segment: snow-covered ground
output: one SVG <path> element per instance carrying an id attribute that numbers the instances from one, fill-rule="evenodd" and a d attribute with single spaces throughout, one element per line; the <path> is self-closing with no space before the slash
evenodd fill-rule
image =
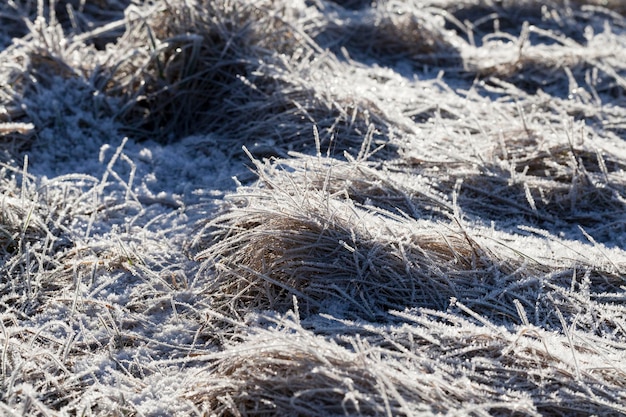
<path id="1" fill-rule="evenodd" d="M 626 12 L 619 1 L 453 0 L 401 1 L 243 0 L 9 0 L 0 4 L 0 415 L 260 416 L 417 415 L 623 416 L 626 412 Z"/>

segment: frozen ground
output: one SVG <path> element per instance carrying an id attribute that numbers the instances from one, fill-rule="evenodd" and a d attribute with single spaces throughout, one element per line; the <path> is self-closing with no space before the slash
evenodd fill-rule
<path id="1" fill-rule="evenodd" d="M 401 1 L 259 0 L 90 0 L 50 1 L 10 0 L 0 3 L 0 204 L 0 415 L 259 416 L 438 416 L 624 416 L 626 409 L 626 9 L 619 1 L 451 0 Z"/>

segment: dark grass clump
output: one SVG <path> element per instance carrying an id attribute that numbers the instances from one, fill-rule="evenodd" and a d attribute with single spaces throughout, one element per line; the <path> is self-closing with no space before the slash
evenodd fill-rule
<path id="1" fill-rule="evenodd" d="M 243 11 L 244 6 L 236 4 L 230 10 L 211 4 L 186 3 L 179 5 L 160 5 L 141 11 L 147 18 L 128 20 L 126 32 L 117 42 L 127 50 L 128 56 L 98 74 L 102 84 L 100 88 L 110 97 L 120 97 L 125 103 L 116 116 L 127 126 L 132 128 L 134 136 L 168 141 L 176 137 L 206 130 L 207 123 L 214 122 L 210 114 L 216 114 L 218 108 L 222 109 L 225 96 L 237 81 L 237 77 L 247 74 L 250 56 L 244 48 L 252 30 L 246 23 L 247 12 Z"/>
<path id="2" fill-rule="evenodd" d="M 392 3 L 375 3 L 370 6 L 357 11 L 336 13 L 337 19 L 321 29 L 315 38 L 322 46 L 332 49 L 340 58 L 346 56 L 370 65 L 393 66 L 400 62 L 410 62 L 417 68 L 429 65 L 451 68 L 460 65 L 458 52 L 450 41 L 450 37 L 443 26 L 443 19 L 439 19 L 438 13 L 446 13 L 433 7 L 422 9 L 408 9 L 399 4 Z"/>
<path id="3" fill-rule="evenodd" d="M 327 71 L 325 62 L 321 68 L 315 63 L 311 63 L 308 69 L 301 63 L 302 77 L 294 77 L 285 62 L 281 60 L 269 65 L 265 66 L 243 83 L 242 89 L 228 97 L 228 103 L 220 118 L 210 129 L 225 136 L 229 132 L 236 132 L 238 141 L 243 143 L 255 157 L 286 156 L 291 151 L 312 153 L 316 149 L 310 133 L 314 129 L 318 129 L 320 146 L 329 154 L 341 158 L 345 152 L 356 155 L 360 149 L 363 136 L 369 135 L 374 146 L 383 146 L 383 150 L 373 158 L 382 158 L 394 155 L 396 151 L 391 139 L 393 135 L 387 115 L 371 101 L 357 99 L 353 97 L 333 97 L 328 91 L 312 89 L 309 86 L 317 71 Z M 250 141 L 245 138 L 261 138 L 257 141 Z M 340 72 L 339 64 L 332 65 Z M 348 81 L 340 78 L 339 83 Z"/>
<path id="4" fill-rule="evenodd" d="M 387 141 L 388 123 L 384 115 L 370 103 L 355 99 L 335 99 L 317 86 L 310 86 L 318 71 L 328 71 L 333 62 L 312 60 L 311 56 L 321 49 L 299 27 L 285 23 L 284 18 L 298 12 L 286 4 L 281 9 L 269 3 L 224 2 L 189 2 L 179 5 L 163 5 L 142 10 L 146 17 L 139 19 L 129 15 L 126 20 L 126 32 L 116 43 L 126 52 L 113 57 L 94 73 L 94 84 L 108 97 L 118 103 L 115 118 L 125 126 L 123 130 L 136 138 L 170 142 L 191 134 L 216 133 L 225 138 L 227 144 L 245 144 L 258 155 L 286 155 L 286 151 L 310 149 L 312 144 L 308 139 L 312 124 L 319 127 L 324 144 L 338 154 L 358 147 L 360 137 L 371 125 L 375 125 L 377 142 Z M 324 21 L 312 21 L 310 25 L 323 25 Z"/>
<path id="5" fill-rule="evenodd" d="M 372 0 L 331 0 L 331 2 L 336 4 L 347 10 L 358 10 L 367 8 L 375 6 L 377 2 Z"/>

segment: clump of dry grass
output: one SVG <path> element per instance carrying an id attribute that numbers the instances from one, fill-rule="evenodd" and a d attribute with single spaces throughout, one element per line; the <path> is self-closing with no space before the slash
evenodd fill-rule
<path id="1" fill-rule="evenodd" d="M 408 415 L 417 411 L 432 411 L 445 409 L 445 405 L 432 407 L 427 400 L 429 395 L 445 400 L 436 393 L 437 388 L 429 384 L 429 378 L 410 378 L 409 374 L 403 375 L 403 370 L 408 371 L 403 357 L 370 345 L 365 341 L 349 337 L 339 342 L 321 337 L 305 330 L 298 324 L 288 319 L 278 323 L 278 329 L 249 335 L 243 343 L 228 348 L 228 359 L 218 360 L 209 373 L 216 383 L 196 385 L 186 396 L 202 407 L 218 415 L 264 415 L 276 413 L 280 410 L 290 410 L 287 415 L 377 415 L 381 414 Z M 428 372 L 426 365 L 415 361 L 410 372 Z M 445 399 L 448 405 L 459 400 L 452 391 Z M 421 400 L 410 394 L 420 392 Z M 268 346 L 260 351 L 254 346 Z M 254 363 L 254 367 L 244 365 Z M 387 365 L 382 364 L 383 357 Z"/>
<path id="2" fill-rule="evenodd" d="M 525 250 L 499 238 L 485 238 L 482 233 L 471 237 L 459 219 L 457 210 L 423 188 L 413 196 L 394 183 L 392 175 L 382 182 L 379 175 L 368 178 L 366 163 L 333 163 L 318 156 L 264 165 L 256 162 L 263 185 L 239 191 L 220 215 L 203 226 L 192 245 L 203 265 L 201 276 L 208 275 L 206 291 L 211 294 L 214 308 L 229 316 L 243 321 L 242 311 L 285 311 L 291 307 L 293 295 L 299 297 L 302 314 L 307 316 L 335 309 L 339 300 L 344 305 L 341 314 L 370 319 L 385 317 L 387 311 L 416 307 L 447 309 L 453 296 L 483 316 L 505 322 L 520 323 L 516 316 L 516 302 L 536 311 L 536 319 L 546 326 L 560 328 L 562 324 L 555 315 L 544 312 L 554 311 L 555 297 L 567 316 L 582 307 L 568 293 L 572 276 L 593 277 L 585 287 L 591 297 L 618 296 L 622 281 L 616 273 L 622 266 L 608 262 L 604 270 L 591 258 L 583 260 L 581 266 L 556 262 L 548 257 L 527 255 Z M 369 200 L 393 194 L 400 196 L 401 205 L 409 204 L 417 218 L 412 218 L 401 211 L 393 212 L 393 200 L 387 201 L 384 209 Z M 338 187 L 338 178 L 343 178 L 343 187 Z M 618 328 L 615 321 L 606 328 Z"/>
<path id="3" fill-rule="evenodd" d="M 126 23 L 126 33 L 117 40 L 117 44 L 126 51 L 124 58 L 106 67 L 98 74 L 102 90 L 112 97 L 121 97 L 123 105 L 117 115 L 128 126 L 135 130 L 134 134 L 167 140 L 169 135 L 185 134 L 202 131 L 204 126 L 211 121 L 211 110 L 221 106 L 226 93 L 237 80 L 237 76 L 245 76 L 249 64 L 246 46 L 251 30 L 245 22 L 253 6 L 216 4 L 193 2 L 179 5 L 160 4 L 136 11 L 137 16 L 128 15 Z"/>
<path id="4" fill-rule="evenodd" d="M 317 66 L 339 65 L 328 60 L 318 61 L 310 58 L 322 49 L 302 31 L 301 25 L 324 26 L 319 14 L 310 17 L 286 3 L 279 7 L 270 3 L 220 2 L 193 1 L 174 5 L 165 4 L 130 7 L 125 19 L 106 26 L 102 32 L 94 32 L 67 38 L 67 48 L 52 55 L 30 60 L 57 76 L 79 76 L 104 99 L 102 116 L 110 116 L 121 122 L 123 131 L 136 137 L 170 142 L 181 136 L 211 132 L 225 136 L 229 142 L 241 143 L 251 137 L 267 136 L 266 142 L 251 150 L 259 154 L 285 154 L 288 150 L 305 148 L 311 144 L 307 137 L 313 123 L 319 126 L 323 142 L 340 155 L 343 150 L 358 148 L 361 136 L 373 123 L 377 142 L 386 141 L 384 135 L 388 128 L 383 114 L 370 102 L 353 98 L 331 99 L 326 92 L 311 88 L 311 79 L 316 77 Z M 66 56 L 79 48 L 85 48 L 88 43 L 96 46 L 91 60 L 76 64 Z M 121 26 L 126 30 L 105 48 L 100 44 L 119 32 Z M 41 36 L 45 39 L 63 36 L 58 26 L 51 36 Z M 62 68 L 83 68 L 78 74 L 70 74 Z"/>
<path id="5" fill-rule="evenodd" d="M 447 306 L 450 298 L 466 291 L 466 298 L 481 298 L 476 294 L 472 296 L 470 288 L 494 285 L 494 280 L 505 286 L 505 281 L 520 278 L 513 263 L 499 258 L 472 239 L 458 224 L 440 225 L 433 229 L 433 223 L 416 220 L 370 206 L 374 210 L 368 213 L 366 205 L 358 206 L 350 199 L 349 192 L 333 191 L 341 177 L 335 178 L 334 167 L 330 166 L 324 179 L 319 172 L 303 170 L 294 175 L 270 169 L 273 173 L 260 172 L 263 186 L 244 192 L 245 198 L 234 196 L 232 205 L 203 228 L 205 235 L 195 238 L 199 252 L 196 258 L 204 262 L 207 271 L 215 271 L 216 276 L 208 291 L 213 294 L 215 306 L 239 317 L 239 311 L 258 310 L 284 310 L 289 306 L 293 295 L 300 297 L 303 311 L 308 314 L 324 311 L 340 300 L 350 313 L 373 319 L 385 314 L 387 310 L 418 306 L 443 309 Z M 370 198 L 397 193 L 389 183 L 377 183 L 360 174 L 359 182 L 344 182 L 346 187 L 365 195 L 374 190 Z M 428 198 L 421 201 L 428 207 L 434 203 L 446 207 L 443 202 Z M 421 202 L 418 198 L 406 203 L 413 205 Z M 319 182 L 323 178 L 324 184 L 336 184 L 327 188 Z"/>
<path id="6" fill-rule="evenodd" d="M 317 324 L 316 330 L 326 336 L 317 335 L 305 327 L 293 313 L 270 319 L 275 325 L 271 329 L 255 331 L 245 336 L 245 341 L 227 347 L 225 353 L 205 374 L 215 382 L 197 385 L 184 396 L 218 416 L 272 414 L 284 410 L 290 415 L 412 415 L 416 412 L 430 414 L 453 412 L 471 415 L 509 415 L 514 412 L 529 415 L 584 415 L 599 414 L 617 416 L 623 413 L 623 380 L 614 373 L 595 368 L 595 352 L 583 342 L 574 344 L 571 350 L 558 348 L 569 344 L 567 338 L 525 324 L 513 331 L 484 322 L 487 327 L 450 314 L 431 311 L 397 314 L 402 322 L 386 328 L 345 321 Z M 581 383 L 593 392 L 594 400 L 576 397 Z M 615 346 L 604 351 L 614 361 L 619 361 L 619 347 Z"/>

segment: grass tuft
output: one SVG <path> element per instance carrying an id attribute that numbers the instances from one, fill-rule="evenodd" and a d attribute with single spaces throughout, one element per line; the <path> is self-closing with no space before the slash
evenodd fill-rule
<path id="1" fill-rule="evenodd" d="M 11 0 L 0 3 L 0 415 L 267 416 L 454 415 L 465 416 L 625 416 L 626 288 L 626 201 L 624 7 L 618 1 L 512 1 L 166 0 Z"/>

